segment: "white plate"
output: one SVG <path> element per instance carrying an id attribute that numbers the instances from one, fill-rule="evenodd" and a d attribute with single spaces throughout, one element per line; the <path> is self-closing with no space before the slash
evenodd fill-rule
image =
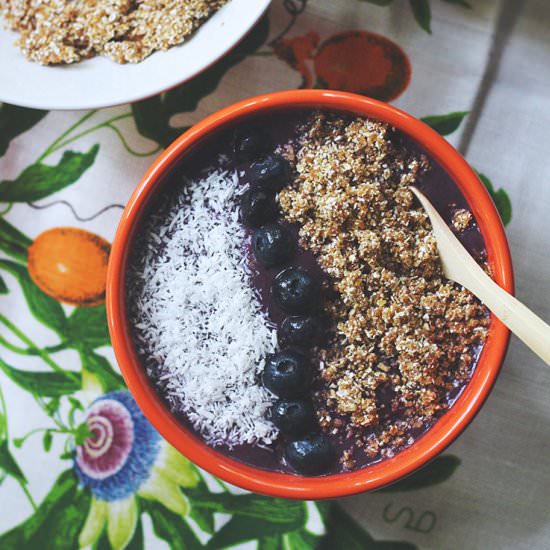
<path id="1" fill-rule="evenodd" d="M 0 101 L 23 106 L 49 110 L 56 109 L 90 109 L 128 103 L 160 93 L 191 78 L 212 64 L 237 44 L 254 25 L 269 6 L 271 0 L 232 0 L 216 13 L 186 42 L 165 52 L 157 52 L 138 64 L 119 65 L 106 58 L 98 57 L 71 65 L 45 67 L 25 59 L 14 43 L 17 34 L 0 29 Z"/>

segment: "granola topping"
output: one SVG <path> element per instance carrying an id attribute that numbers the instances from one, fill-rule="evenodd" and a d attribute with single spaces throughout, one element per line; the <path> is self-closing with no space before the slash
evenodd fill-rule
<path id="1" fill-rule="evenodd" d="M 319 423 L 327 433 L 339 434 L 353 442 L 342 458 L 343 468 L 353 468 L 352 449 L 361 448 L 370 456 L 390 456 L 396 449 L 412 444 L 411 432 L 433 422 L 449 405 L 449 395 L 468 380 L 476 359 L 476 350 L 485 340 L 489 319 L 487 311 L 467 290 L 445 279 L 442 272 L 435 241 L 427 215 L 414 200 L 409 186 L 417 183 L 430 166 L 427 157 L 410 153 L 394 139 L 394 131 L 389 125 L 372 120 L 317 113 L 306 123 L 300 143 L 285 153 L 295 169 L 295 181 L 279 193 L 280 207 L 287 221 L 298 224 L 301 246 L 312 251 L 330 278 L 331 288 L 326 291 L 325 309 L 332 325 L 330 342 L 318 352 L 320 389 L 316 395 Z M 471 213 L 463 210 L 455 215 L 457 226 L 466 228 L 471 220 Z"/>
<path id="2" fill-rule="evenodd" d="M 472 222 L 473 218 L 471 213 L 464 209 L 459 209 L 454 212 L 452 220 L 453 227 L 457 232 L 461 232 L 465 231 L 469 227 Z"/>

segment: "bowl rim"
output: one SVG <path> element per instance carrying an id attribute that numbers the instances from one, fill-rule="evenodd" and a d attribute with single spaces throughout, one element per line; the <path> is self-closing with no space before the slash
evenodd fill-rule
<path id="1" fill-rule="evenodd" d="M 492 315 L 487 340 L 472 378 L 452 407 L 423 435 L 409 447 L 390 458 L 356 471 L 319 477 L 304 477 L 264 470 L 241 463 L 208 446 L 178 422 L 152 387 L 134 351 L 126 317 L 125 294 L 126 264 L 130 243 L 141 214 L 163 178 L 183 156 L 212 132 L 232 124 L 237 120 L 279 110 L 314 108 L 346 112 L 360 116 L 366 116 L 387 122 L 417 141 L 446 171 L 459 187 L 476 219 L 486 244 L 488 259 L 496 283 L 512 294 L 514 290 L 512 261 L 503 225 L 493 202 L 480 179 L 459 153 L 440 135 L 418 119 L 390 105 L 367 97 L 345 92 L 315 89 L 275 92 L 240 101 L 207 117 L 179 137 L 155 160 L 134 191 L 123 213 L 112 245 L 107 276 L 106 301 L 108 324 L 115 355 L 128 388 L 146 417 L 167 441 L 196 465 L 227 482 L 251 491 L 279 497 L 305 499 L 335 498 L 373 490 L 392 483 L 420 468 L 450 445 L 474 418 L 490 392 L 502 365 L 509 339 L 509 330 Z"/>

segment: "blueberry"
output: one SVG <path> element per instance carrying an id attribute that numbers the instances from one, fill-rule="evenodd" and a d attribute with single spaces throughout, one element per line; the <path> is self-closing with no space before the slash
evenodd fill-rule
<path id="1" fill-rule="evenodd" d="M 257 229 L 253 237 L 252 244 L 254 253 L 258 261 L 262 264 L 268 267 L 282 264 L 291 256 L 293 247 L 290 236 L 284 228 L 277 224 L 268 224 Z"/>
<path id="2" fill-rule="evenodd" d="M 300 436 L 305 434 L 315 427 L 316 423 L 316 419 L 312 404 L 308 401 L 296 400 L 279 400 L 273 404 L 271 412 L 271 420 L 280 430 L 284 434 L 292 436 Z"/>
<path id="3" fill-rule="evenodd" d="M 285 318 L 279 330 L 279 339 L 286 344 L 298 346 L 306 348 L 312 347 L 318 344 L 321 338 L 323 330 L 321 320 L 315 316 L 291 316 Z"/>
<path id="4" fill-rule="evenodd" d="M 251 227 L 257 227 L 274 219 L 277 214 L 277 206 L 273 194 L 261 188 L 252 188 L 243 194 L 241 198 L 240 205 L 241 219 L 243 223 Z"/>
<path id="5" fill-rule="evenodd" d="M 327 437 L 322 434 L 310 434 L 288 443 L 285 450 L 285 458 L 290 465 L 300 473 L 307 475 L 318 475 L 327 471 L 334 462 L 335 455 L 332 447 Z"/>
<path id="6" fill-rule="evenodd" d="M 240 128 L 235 131 L 233 148 L 236 160 L 239 162 L 248 162 L 259 158 L 270 150 L 272 146 L 271 139 L 266 131 L 258 128 Z"/>
<path id="7" fill-rule="evenodd" d="M 304 313 L 312 309 L 319 299 L 319 288 L 317 283 L 308 272 L 300 268 L 290 267 L 278 274 L 272 284 L 271 292 L 275 303 L 284 310 L 290 313 Z"/>
<path id="8" fill-rule="evenodd" d="M 287 161 L 279 155 L 274 154 L 270 154 L 252 164 L 249 170 L 249 176 L 251 184 L 267 187 L 275 191 L 279 190 L 288 182 L 290 174 L 290 168 Z"/>
<path id="9" fill-rule="evenodd" d="M 264 368 L 262 380 L 265 387 L 274 394 L 282 398 L 293 398 L 302 395 L 309 387 L 311 382 L 312 374 L 310 367 L 305 357 L 301 354 L 292 350 L 284 350 L 267 357 L 266 364 Z"/>

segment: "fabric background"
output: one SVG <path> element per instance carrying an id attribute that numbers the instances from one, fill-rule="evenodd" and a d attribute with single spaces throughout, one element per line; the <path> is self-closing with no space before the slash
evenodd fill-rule
<path id="1" fill-rule="evenodd" d="M 550 5 L 544 0 L 470 0 L 471 10 L 458 1 L 431 0 L 431 35 L 418 23 L 428 26 L 427 2 L 338 0 L 275 0 L 268 15 L 238 49 L 195 80 L 161 98 L 92 113 L 72 112 L 39 113 L 3 105 L 0 112 L 0 162 L 0 275 L 7 288 L 0 298 L 0 386 L 4 402 L 0 404 L 0 503 L 1 548 L 76 548 L 92 501 L 90 490 L 76 488 L 71 450 L 82 443 L 77 432 L 91 400 L 118 387 L 109 365 L 117 366 L 105 335 L 103 306 L 62 306 L 62 314 L 26 281 L 26 247 L 48 228 L 78 227 L 112 241 L 122 206 L 157 153 L 180 131 L 221 107 L 258 93 L 307 86 L 333 86 L 389 100 L 418 117 L 453 114 L 442 121 L 428 119 L 492 182 L 494 197 L 505 220 L 513 255 L 518 298 L 550 320 L 550 215 L 549 166 L 550 136 Z M 140 511 L 139 521 L 114 506 L 109 510 L 118 533 L 101 534 L 94 547 L 165 548 L 225 547 L 234 543 L 253 548 L 327 548 L 542 549 L 550 547 L 550 398 L 550 371 L 513 337 L 503 371 L 488 401 L 473 423 L 446 453 L 420 473 L 385 491 L 343 499 L 337 505 L 305 506 L 274 499 L 255 501 L 233 489 L 224 490 L 206 475 L 201 494 L 189 479 L 174 474 L 173 484 L 191 503 L 202 502 L 215 523 L 202 523 L 175 504 L 164 484 L 154 499 L 143 497 L 143 487 L 129 477 L 130 504 Z M 71 378 L 54 380 L 67 386 L 48 410 L 55 390 L 30 387 L 10 370 L 56 374 L 44 354 L 63 370 L 86 374 L 84 388 L 71 388 Z M 69 339 L 68 333 L 46 320 L 53 310 L 68 319 L 82 319 L 80 332 L 71 333 L 72 342 L 50 352 L 37 353 Z M 84 132 L 80 137 L 39 159 L 66 129 L 82 121 L 61 143 Z M 253 514 L 263 505 L 279 523 L 260 524 Z M 53 432 L 57 416 L 67 425 L 71 408 L 76 422 L 66 433 Z M 411 61 L 410 81 L 395 66 L 402 53 Z M 79 167 L 68 175 L 66 152 L 77 152 Z M 52 495 L 52 488 L 65 487 L 58 477 L 65 470 L 70 488 L 61 496 Z M 39 187 L 30 181 L 29 170 L 38 170 Z M 17 440 L 32 430 L 45 428 L 22 443 Z M 46 308 L 47 315 L 36 315 L 36 299 Z M 43 165 L 56 166 L 57 180 Z M 397 71 L 390 86 L 391 68 Z M 70 453 L 62 458 L 66 444 Z"/>

